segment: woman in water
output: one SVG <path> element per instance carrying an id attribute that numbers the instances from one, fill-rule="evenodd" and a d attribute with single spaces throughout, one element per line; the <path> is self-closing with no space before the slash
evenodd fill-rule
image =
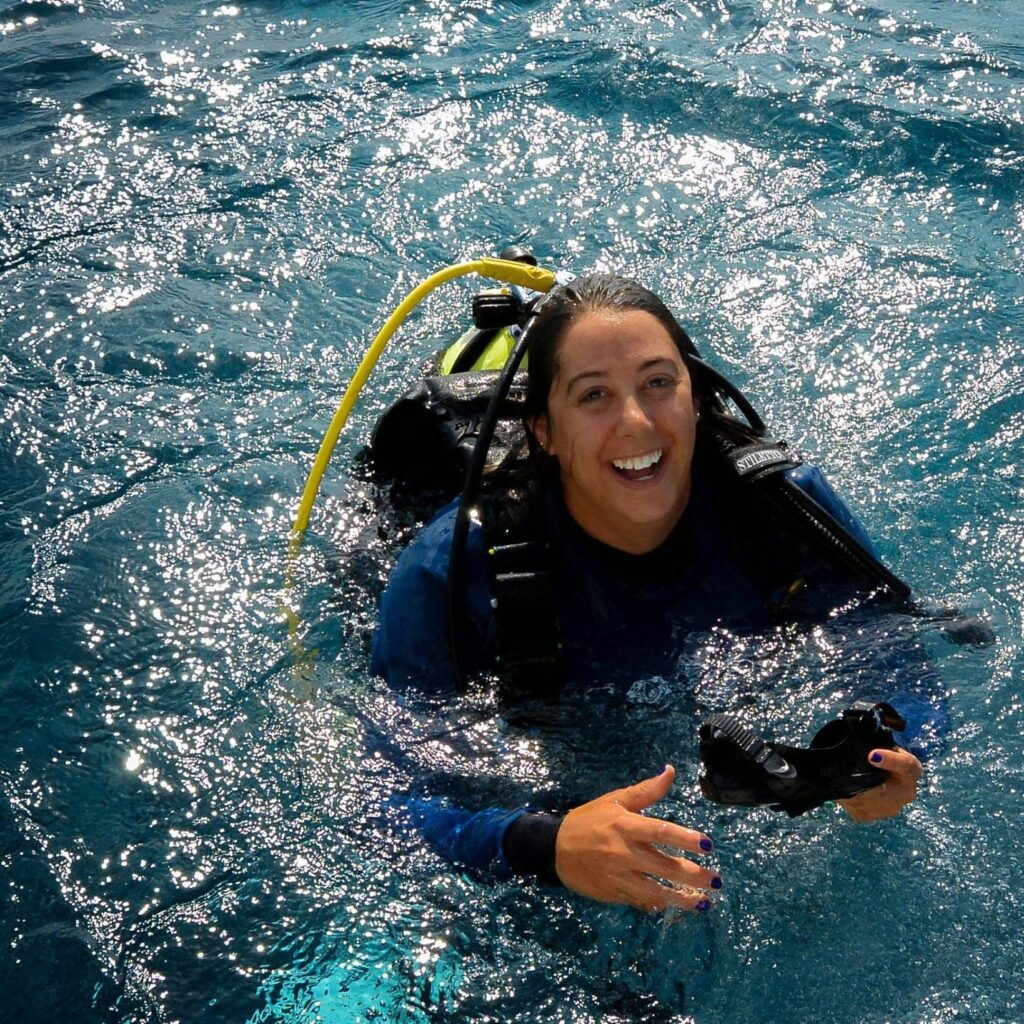
<path id="1" fill-rule="evenodd" d="M 627 279 L 598 273 L 557 289 L 544 302 L 531 329 L 526 425 L 538 451 L 538 504 L 551 559 L 552 584 L 568 685 L 583 687 L 617 676 L 634 679 L 670 670 L 684 632 L 786 611 L 789 615 L 836 606 L 850 583 L 800 542 L 754 514 L 723 479 L 704 425 L 722 414 L 692 362 L 693 346 L 663 303 L 648 290 Z M 479 867 L 490 865 L 540 877 L 593 899 L 656 910 L 672 907 L 706 910 L 722 879 L 692 859 L 713 849 L 709 836 L 642 813 L 669 793 L 675 770 L 668 764 L 655 776 L 553 816 L 523 810 L 433 811 L 428 800 L 410 813 L 423 832 L 451 859 Z M 383 599 L 372 668 L 393 685 L 439 690 L 454 685 L 448 637 L 446 586 L 455 508 L 449 507 L 436 518 L 401 556 Z M 922 764 L 909 749 L 871 751 L 871 762 L 888 774 L 885 783 L 842 802 L 852 818 L 863 821 L 893 816 L 914 799 Z M 471 538 L 464 627 L 474 672 L 493 672 L 498 651 L 481 541 L 478 530 Z M 871 551 L 869 538 L 817 469 L 803 465 L 785 472 Z"/>

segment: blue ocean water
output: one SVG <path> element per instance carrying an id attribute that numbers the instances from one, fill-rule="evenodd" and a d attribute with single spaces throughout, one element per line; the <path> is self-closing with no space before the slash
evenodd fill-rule
<path id="1" fill-rule="evenodd" d="M 26 1021 L 641 1021 L 1018 1022 L 1024 1018 L 1021 808 L 1024 362 L 1020 356 L 1024 308 L 1024 58 L 1017 5 L 1001 0 L 653 3 L 563 0 L 365 0 L 212 3 L 31 0 L 0 4 L 0 935 L 0 1019 Z M 987 618 L 997 637 L 989 647 L 954 645 L 926 621 L 918 635 L 947 683 L 954 729 L 915 806 L 899 820 L 861 828 L 826 810 L 788 823 L 765 811 L 721 813 L 694 794 L 694 715 L 748 695 L 764 722 L 790 722 L 796 740 L 832 706 L 836 674 L 856 670 L 859 635 L 692 638 L 676 679 L 638 680 L 626 703 L 569 707 L 546 729 L 524 729 L 471 702 L 426 719 L 399 705 L 365 670 L 377 593 L 413 523 L 381 515 L 358 458 L 376 416 L 466 324 L 471 282 L 430 297 L 387 352 L 336 452 L 297 573 L 308 660 L 298 672 L 280 614 L 288 527 L 319 439 L 358 360 L 392 306 L 429 271 L 524 242 L 550 267 L 619 269 L 663 294 L 710 359 L 756 398 L 772 426 L 814 456 L 866 523 L 888 561 L 927 598 Z M 681 778 L 662 811 L 716 838 L 725 896 L 708 916 L 667 920 L 451 870 L 415 840 L 398 836 L 372 810 L 409 780 L 369 743 L 367 722 L 387 723 L 427 773 L 476 774 L 482 800 L 522 793 L 599 793 L 675 761 Z"/>

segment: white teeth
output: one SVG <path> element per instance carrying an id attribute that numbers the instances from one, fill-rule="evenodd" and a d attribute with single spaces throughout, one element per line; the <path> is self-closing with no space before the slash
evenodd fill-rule
<path id="1" fill-rule="evenodd" d="M 618 469 L 636 471 L 646 469 L 658 463 L 662 456 L 664 450 L 656 450 L 645 455 L 623 459 L 613 460 L 613 465 Z"/>

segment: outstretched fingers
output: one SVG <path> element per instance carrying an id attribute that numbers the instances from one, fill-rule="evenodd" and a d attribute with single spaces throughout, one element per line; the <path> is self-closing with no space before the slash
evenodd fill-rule
<path id="1" fill-rule="evenodd" d="M 638 850 L 636 854 L 636 863 L 639 870 L 652 877 L 670 884 L 693 889 L 717 890 L 722 888 L 722 880 L 717 871 L 711 870 L 682 857 L 674 857 L 647 846 Z"/>
<path id="2" fill-rule="evenodd" d="M 699 855 L 707 855 L 715 849 L 711 838 L 701 832 L 664 820 L 636 815 L 631 817 L 628 832 L 629 838 L 635 843 L 647 843 L 652 845 L 680 850 Z"/>
<path id="3" fill-rule="evenodd" d="M 641 812 L 664 797 L 674 780 L 674 770 L 668 765 L 660 773 L 632 786 L 614 790 L 567 812 L 556 835 L 555 870 L 563 884 L 576 893 L 605 902 L 624 903 L 649 911 L 674 907 L 686 910 L 706 910 L 710 905 L 709 892 L 723 885 L 718 874 L 678 854 L 708 854 L 714 846 L 705 834 L 655 818 L 645 817 Z"/>

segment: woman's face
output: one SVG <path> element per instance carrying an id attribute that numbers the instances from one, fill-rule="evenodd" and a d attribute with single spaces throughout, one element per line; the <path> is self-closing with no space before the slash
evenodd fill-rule
<path id="1" fill-rule="evenodd" d="M 666 328 L 652 315 L 642 311 L 599 311 L 584 314 L 569 327 L 558 348 L 556 373 L 549 393 L 548 411 L 530 424 L 538 441 L 559 463 L 565 501 L 573 518 L 593 537 L 619 549 L 637 554 L 652 550 L 665 540 L 688 504 L 697 415 L 689 373 Z"/>

